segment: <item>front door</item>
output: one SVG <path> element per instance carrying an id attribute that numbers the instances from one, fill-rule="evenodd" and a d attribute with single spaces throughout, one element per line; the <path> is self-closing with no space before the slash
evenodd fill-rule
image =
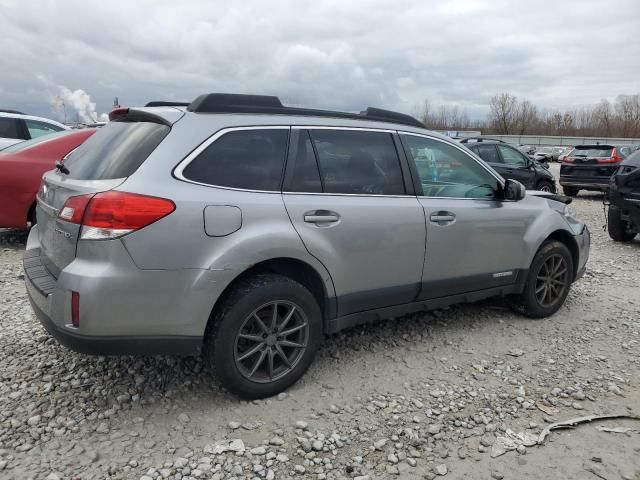
<path id="1" fill-rule="evenodd" d="M 427 225 L 427 246 L 420 299 L 430 299 L 508 285 L 515 283 L 523 273 L 522 264 L 525 248 L 524 237 L 527 227 L 534 221 L 536 212 L 516 202 L 497 200 L 494 193 L 499 181 L 498 177 L 462 149 L 441 140 L 420 135 L 402 134 L 402 139 L 408 156 L 414 161 L 422 192 L 418 198 L 424 209 Z"/>
<path id="2" fill-rule="evenodd" d="M 532 166 L 532 161 L 517 149 L 508 145 L 497 144 L 496 146 L 502 158 L 502 168 L 497 170 L 504 178 L 508 178 L 516 180 L 523 184 L 527 189 L 535 189 L 535 170 Z"/>
<path id="3" fill-rule="evenodd" d="M 336 290 L 338 315 L 342 315 L 414 301 L 420 286 L 425 250 L 425 223 L 423 210 L 415 195 L 408 195 L 398 153 L 392 132 L 349 129 L 294 129 L 287 168 L 283 196 L 286 208 L 293 224 L 309 253 L 322 262 L 330 274 Z"/>

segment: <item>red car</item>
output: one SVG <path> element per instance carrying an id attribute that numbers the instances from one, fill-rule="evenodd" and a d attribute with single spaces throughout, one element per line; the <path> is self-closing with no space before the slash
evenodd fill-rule
<path id="1" fill-rule="evenodd" d="M 12 145 L 0 151 L 0 227 L 22 229 L 27 228 L 29 223 L 35 223 L 35 213 L 36 195 L 40 185 L 42 177 L 45 172 L 55 168 L 55 164 L 95 133 L 96 129 L 84 129 L 65 131 L 46 135 Z"/>

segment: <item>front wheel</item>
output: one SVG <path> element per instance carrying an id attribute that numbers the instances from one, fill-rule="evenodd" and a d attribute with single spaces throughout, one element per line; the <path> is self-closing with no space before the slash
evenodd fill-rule
<path id="1" fill-rule="evenodd" d="M 240 281 L 213 314 L 206 334 L 204 354 L 205 361 L 227 390 L 247 400 L 272 396 L 290 387 L 303 375 L 311 364 L 320 344 L 322 335 L 322 315 L 316 299 L 304 286 L 287 277 L 274 274 L 261 274 Z"/>
<path id="2" fill-rule="evenodd" d="M 563 304 L 569 292 L 573 277 L 573 259 L 567 246 L 561 242 L 552 240 L 544 243 L 537 252 L 530 267 L 523 293 L 510 299 L 511 306 L 520 313 L 532 318 L 543 318 L 553 315 Z"/>
<path id="3" fill-rule="evenodd" d="M 611 204 L 608 209 L 608 233 L 613 240 L 619 242 L 627 242 L 631 241 L 636 237 L 636 233 L 628 222 L 622 219 L 622 213 L 619 207 Z"/>
<path id="4" fill-rule="evenodd" d="M 555 187 L 553 183 L 549 181 L 545 180 L 542 180 L 537 184 L 536 189 L 539 191 L 553 193 L 555 193 Z"/>
<path id="5" fill-rule="evenodd" d="M 578 195 L 579 191 L 579 189 L 575 187 L 565 186 L 563 186 L 563 191 L 566 196 L 574 197 Z"/>

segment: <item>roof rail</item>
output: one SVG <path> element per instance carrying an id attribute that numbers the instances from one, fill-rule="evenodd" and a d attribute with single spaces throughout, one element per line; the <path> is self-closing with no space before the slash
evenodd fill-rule
<path id="1" fill-rule="evenodd" d="M 15 110 L 11 109 L 0 109 L 0 112 L 5 113 L 10 113 L 15 114 L 26 115 L 26 114 L 20 111 Z"/>
<path id="2" fill-rule="evenodd" d="M 360 113 L 351 113 L 284 106 L 277 96 L 233 94 L 212 93 L 200 95 L 187 107 L 188 111 L 199 113 L 240 113 L 263 114 L 274 114 L 341 118 L 376 121 L 409 125 L 424 129 L 424 125 L 412 116 L 377 108 L 370 107 Z"/>
<path id="3" fill-rule="evenodd" d="M 477 143 L 488 142 L 503 143 L 507 143 L 505 141 L 488 137 L 465 137 L 461 139 L 460 138 L 459 143 Z M 471 140 L 472 142 L 469 141 Z"/>
<path id="4" fill-rule="evenodd" d="M 184 102 L 164 101 L 151 101 L 147 103 L 144 107 L 172 107 L 170 106 L 186 107 L 190 105 L 190 102 Z"/>

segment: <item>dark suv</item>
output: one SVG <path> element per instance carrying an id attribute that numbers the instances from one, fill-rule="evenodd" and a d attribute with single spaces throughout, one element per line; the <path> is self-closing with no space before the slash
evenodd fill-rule
<path id="1" fill-rule="evenodd" d="M 595 191 L 607 191 L 611 177 L 618 168 L 621 161 L 625 159 L 630 150 L 630 146 L 594 145 L 577 145 L 563 160 L 560 171 L 560 183 L 565 194 L 569 196 L 576 196 L 580 189 Z"/>
<path id="2" fill-rule="evenodd" d="M 553 175 L 540 163 L 524 154 L 516 148 L 508 144 L 499 141 L 487 139 L 477 139 L 473 144 L 469 141 L 463 143 L 472 151 L 478 155 L 486 162 L 490 164 L 503 178 L 516 180 L 522 183 L 528 189 L 556 193 L 555 181 Z"/>
<path id="3" fill-rule="evenodd" d="M 623 161 L 611 179 L 609 191 L 610 204 L 608 210 L 608 233 L 613 240 L 622 242 L 631 241 L 640 231 L 640 149 Z"/>

